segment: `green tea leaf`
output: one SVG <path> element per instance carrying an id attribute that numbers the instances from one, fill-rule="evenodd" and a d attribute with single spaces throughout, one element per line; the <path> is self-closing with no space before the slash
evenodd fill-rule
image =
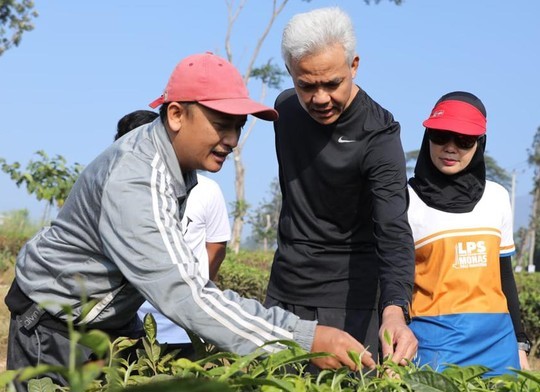
<path id="1" fill-rule="evenodd" d="M 383 333 L 383 338 L 386 343 L 391 346 L 392 346 L 392 339 L 390 333 L 386 328 Z"/>
<path id="2" fill-rule="evenodd" d="M 486 373 L 490 371 L 490 368 L 483 366 L 479 365 L 465 366 L 460 367 L 460 366 L 449 364 L 447 368 L 442 371 L 442 374 L 452 379 L 460 380 L 463 384 Z"/>
<path id="3" fill-rule="evenodd" d="M 91 349 L 99 358 L 103 358 L 109 351 L 111 345 L 109 336 L 105 333 L 99 330 L 91 330 L 80 335 L 79 343 Z"/>
<path id="4" fill-rule="evenodd" d="M 212 380 L 193 378 L 184 378 L 182 379 L 178 379 L 156 382 L 150 382 L 143 385 L 138 385 L 130 387 L 124 389 L 123 392 L 157 392 L 155 391 L 164 392 L 233 392 L 234 390 L 224 383 Z"/>
<path id="5" fill-rule="evenodd" d="M 118 337 L 118 338 L 114 340 L 112 344 L 113 346 L 113 355 L 120 352 L 124 350 L 132 347 L 138 343 L 140 339 L 133 339 L 125 337 Z"/>
<path id="6" fill-rule="evenodd" d="M 48 377 L 43 377 L 45 378 L 37 379 L 33 379 L 28 382 L 28 392 L 55 392 L 56 390 L 56 386 L 52 381 L 52 379 Z"/>
<path id="7" fill-rule="evenodd" d="M 156 342 L 157 330 L 157 325 L 155 321 L 155 319 L 151 313 L 147 313 L 144 318 L 144 331 L 145 329 L 146 336 L 151 343 L 155 343 Z"/>
<path id="8" fill-rule="evenodd" d="M 403 376 L 403 380 L 416 392 L 460 392 L 459 388 L 452 382 L 452 380 L 442 374 L 431 371 L 418 371 Z"/>
<path id="9" fill-rule="evenodd" d="M 17 378 L 18 380 L 23 381 L 38 377 L 39 376 L 46 373 L 59 373 L 66 377 L 68 372 L 66 368 L 59 366 L 52 365 L 48 365 L 42 364 L 44 365 L 38 365 L 34 367 L 28 367 L 21 369 L 18 377 Z"/>
<path id="10" fill-rule="evenodd" d="M 527 379 L 533 381 L 538 384 L 539 388 L 540 386 L 540 373 L 536 372 L 538 374 L 537 375 L 532 373 L 531 371 L 526 371 L 514 369 L 512 369 L 514 372 Z"/>
<path id="11" fill-rule="evenodd" d="M 1 373 L 0 374 L 0 387 L 2 387 L 13 381 L 17 376 L 19 372 L 19 370 L 8 370 Z"/>
<path id="12" fill-rule="evenodd" d="M 180 367 L 178 368 L 193 370 L 197 372 L 199 372 L 206 373 L 205 369 L 198 363 L 197 362 L 193 362 L 190 360 L 186 358 L 180 358 L 174 361 L 174 365 Z"/>
<path id="13" fill-rule="evenodd" d="M 295 392 L 296 389 L 294 384 L 289 381 L 283 379 L 273 378 L 252 378 L 248 376 L 246 377 L 242 377 L 234 380 L 234 385 L 249 386 L 266 386 L 275 387 L 279 391 Z M 266 391 L 270 389 L 262 389 Z"/>

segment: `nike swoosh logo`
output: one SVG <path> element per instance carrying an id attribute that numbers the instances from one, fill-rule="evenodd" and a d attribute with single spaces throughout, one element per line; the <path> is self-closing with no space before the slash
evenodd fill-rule
<path id="1" fill-rule="evenodd" d="M 354 140 L 344 139 L 343 136 L 340 136 L 338 140 L 338 143 L 349 143 L 356 142 L 356 140 Z"/>

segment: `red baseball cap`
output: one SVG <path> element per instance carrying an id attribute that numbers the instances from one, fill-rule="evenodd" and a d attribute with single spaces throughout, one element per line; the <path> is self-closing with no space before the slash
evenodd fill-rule
<path id="1" fill-rule="evenodd" d="M 486 134 L 486 116 L 476 107 L 470 103 L 460 100 L 449 99 L 438 102 L 433 109 L 428 119 L 423 122 L 423 126 L 431 129 L 444 130 L 462 134 L 479 136 Z"/>
<path id="2" fill-rule="evenodd" d="M 162 95 L 148 105 L 153 108 L 167 102 L 191 102 L 195 101 L 204 106 L 220 112 L 235 115 L 245 115 L 250 114 L 265 120 L 274 121 L 278 119 L 278 112 L 249 98 L 249 94 L 242 77 L 236 68 L 228 61 L 210 52 L 188 56 L 178 63 L 173 72 Z"/>

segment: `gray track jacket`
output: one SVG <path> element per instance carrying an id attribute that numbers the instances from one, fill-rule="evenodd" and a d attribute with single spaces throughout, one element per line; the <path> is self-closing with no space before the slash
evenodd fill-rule
<path id="1" fill-rule="evenodd" d="M 76 324 L 86 323 L 91 327 L 113 330 L 122 326 L 133 316 L 145 299 L 174 322 L 197 333 L 205 340 L 225 350 L 245 355 L 269 340 L 292 339 L 309 351 L 314 336 L 315 322 L 301 320 L 296 316 L 279 308 L 266 309 L 257 301 L 243 298 L 231 290 L 221 291 L 210 281 L 200 277 L 197 261 L 183 239 L 180 224 L 180 212 L 187 192 L 196 182 L 195 173 L 182 174 L 174 151 L 160 118 L 152 123 L 141 127 L 118 140 L 87 166 L 74 186 L 65 204 L 49 228 L 45 228 L 26 244 L 18 256 L 16 267 L 16 279 L 21 289 L 35 302 L 43 305 L 50 314 L 66 320 L 61 305 L 67 304 L 73 308 Z M 81 300 L 83 296 L 96 302 L 91 311 L 83 318 L 81 314 Z M 270 351 L 280 348 L 276 346 L 266 348 Z"/>

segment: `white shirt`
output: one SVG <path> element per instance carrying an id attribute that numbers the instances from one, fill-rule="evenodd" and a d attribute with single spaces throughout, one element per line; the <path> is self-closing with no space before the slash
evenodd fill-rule
<path id="1" fill-rule="evenodd" d="M 231 232 L 225 200 L 218 184 L 210 178 L 197 174 L 198 183 L 191 191 L 188 197 L 186 207 L 181 225 L 185 241 L 198 259 L 200 272 L 203 277 L 209 279 L 209 262 L 205 243 L 214 243 L 230 241 Z M 161 314 L 147 301 L 139 308 L 138 315 L 142 320 L 147 313 L 152 313 L 156 321 L 157 327 L 157 340 L 161 343 L 189 343 L 190 339 L 184 329 L 178 326 Z"/>

